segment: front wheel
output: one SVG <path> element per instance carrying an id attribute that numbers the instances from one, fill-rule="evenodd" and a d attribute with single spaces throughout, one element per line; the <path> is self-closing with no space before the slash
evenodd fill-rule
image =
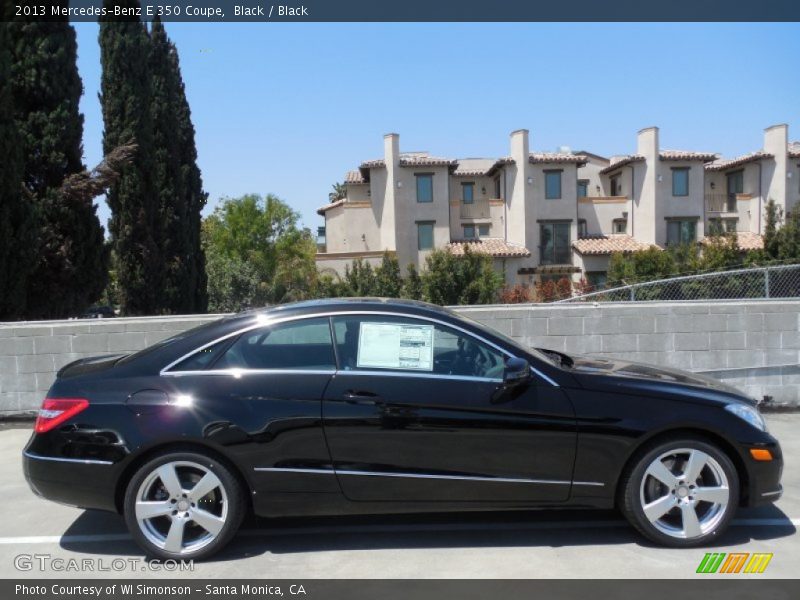
<path id="1" fill-rule="evenodd" d="M 633 526 L 649 539 L 659 544 L 674 547 L 690 547 L 704 545 L 717 538 L 725 531 L 737 508 L 739 495 L 739 480 L 737 472 L 729 457 L 717 447 L 707 442 L 696 439 L 682 439 L 657 444 L 644 451 L 623 476 L 621 509 Z"/>
<path id="2" fill-rule="evenodd" d="M 167 452 L 144 464 L 134 475 L 125 490 L 124 517 L 134 540 L 150 555 L 165 559 L 199 559 L 208 557 L 226 545 L 237 531 L 245 513 L 245 499 L 241 486 L 229 468 L 214 458 L 199 452 Z"/>

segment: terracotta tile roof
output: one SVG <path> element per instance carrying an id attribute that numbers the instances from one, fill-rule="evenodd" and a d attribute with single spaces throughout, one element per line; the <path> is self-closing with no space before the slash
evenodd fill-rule
<path id="1" fill-rule="evenodd" d="M 661 150 L 659 156 L 660 160 L 671 161 L 669 160 L 682 161 L 702 161 L 707 162 L 715 160 L 719 158 L 719 155 L 715 153 L 674 150 Z"/>
<path id="2" fill-rule="evenodd" d="M 494 159 L 477 158 L 458 159 L 456 168 L 453 173 L 454 176 L 485 176 L 497 166 L 498 161 Z"/>
<path id="3" fill-rule="evenodd" d="M 600 174 L 606 174 L 611 172 L 614 170 L 635 162 L 640 162 L 645 160 L 644 156 L 634 154 L 636 155 L 630 155 L 612 158 L 611 162 L 608 166 L 601 169 Z"/>
<path id="4" fill-rule="evenodd" d="M 764 245 L 763 235 L 751 232 L 736 232 L 737 240 L 737 245 L 739 249 L 745 251 L 763 249 Z M 699 242 L 702 244 L 707 244 L 711 242 L 712 237 L 705 237 Z"/>
<path id="5" fill-rule="evenodd" d="M 468 245 L 472 252 L 489 255 L 496 258 L 513 257 L 528 257 L 532 254 L 524 246 L 508 242 L 501 238 L 481 238 L 479 239 L 471 239 L 452 242 L 445 247 L 458 257 L 464 255 L 464 248 Z"/>
<path id="6" fill-rule="evenodd" d="M 439 166 L 453 166 L 457 165 L 458 161 L 446 158 L 429 156 L 426 152 L 415 152 L 413 153 L 401 153 L 399 162 L 401 167 Z M 360 168 L 364 169 L 385 167 L 385 163 L 384 159 L 375 159 L 362 162 Z"/>
<path id="7" fill-rule="evenodd" d="M 757 151 L 731 159 L 725 160 L 720 159 L 705 165 L 705 169 L 709 171 L 720 171 L 740 166 L 745 164 L 763 159 L 773 158 L 773 155 L 762 151 Z"/>
<path id="8" fill-rule="evenodd" d="M 588 160 L 587 156 L 561 152 L 536 152 L 534 153 L 530 153 L 529 160 L 530 164 L 547 163 L 561 163 L 559 164 L 572 163 L 580 165 L 585 164 Z"/>
<path id="9" fill-rule="evenodd" d="M 629 253 L 638 251 L 647 250 L 651 245 L 640 241 L 627 234 L 614 234 L 606 236 L 592 236 L 581 238 L 572 242 L 572 247 L 578 252 L 583 255 L 596 255 L 611 254 L 617 252 Z"/>
<path id="10" fill-rule="evenodd" d="M 316 212 L 320 215 L 323 215 L 329 210 L 344 204 L 345 200 L 341 199 L 334 202 L 330 203 L 318 208 Z"/>
<path id="11" fill-rule="evenodd" d="M 404 157 L 401 154 L 400 163 L 401 167 L 437 166 L 453 166 L 457 165 L 458 161 L 440 157 L 434 157 L 425 155 Z"/>
<path id="12" fill-rule="evenodd" d="M 363 184 L 367 182 L 360 170 L 353 170 L 347 172 L 345 176 L 344 183 L 347 184 Z"/>
<path id="13" fill-rule="evenodd" d="M 360 168 L 364 169 L 375 168 L 385 167 L 385 163 L 383 159 L 372 159 L 374 160 L 369 160 L 361 162 Z"/>

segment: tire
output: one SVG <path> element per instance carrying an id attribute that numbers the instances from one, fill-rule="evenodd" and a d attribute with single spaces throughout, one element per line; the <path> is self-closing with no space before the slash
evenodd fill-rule
<path id="1" fill-rule="evenodd" d="M 149 461 L 136 471 L 127 486 L 124 501 L 124 517 L 128 528 L 134 539 L 147 555 L 163 559 L 197 560 L 209 557 L 224 547 L 235 535 L 246 512 L 245 492 L 231 469 L 215 458 L 201 451 L 164 452 Z"/>
<path id="2" fill-rule="evenodd" d="M 623 474 L 621 482 L 621 509 L 628 521 L 644 536 L 657 544 L 670 547 L 694 547 L 708 544 L 720 537 L 727 528 L 739 504 L 739 478 L 735 467 L 726 453 L 712 443 L 696 438 L 682 438 L 656 443 L 642 450 Z"/>

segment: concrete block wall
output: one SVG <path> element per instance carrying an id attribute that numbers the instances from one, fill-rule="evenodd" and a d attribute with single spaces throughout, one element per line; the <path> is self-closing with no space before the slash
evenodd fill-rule
<path id="1" fill-rule="evenodd" d="M 77 359 L 101 354 L 137 351 L 168 337 L 217 318 L 222 315 L 192 315 L 182 316 L 54 321 L 7 323 L 0 324 L 0 416 L 37 410 L 60 368 Z"/>
<path id="2" fill-rule="evenodd" d="M 800 300 L 751 300 L 749 301 L 607 303 L 556 305 L 466 307 L 458 310 L 464 314 L 500 331 L 527 346 L 548 348 L 569 353 L 612 357 L 682 369 L 711 376 L 741 389 L 754 398 L 772 396 L 775 402 L 800 405 Z"/>
<path id="3" fill-rule="evenodd" d="M 772 396 L 775 401 L 800 405 L 800 300 L 662 303 L 608 303 L 565 305 L 505 305 L 457 307 L 459 312 L 495 328 L 526 346 L 551 348 L 569 353 L 608 356 L 678 368 L 710 375 L 740 388 L 753 397 Z M 125 318 L 105 320 L 81 320 L 0 324 L 0 416 L 37 410 L 60 367 L 79 358 L 105 353 L 137 351 L 166 337 L 218 318 L 222 315 L 195 315 L 191 316 Z"/>

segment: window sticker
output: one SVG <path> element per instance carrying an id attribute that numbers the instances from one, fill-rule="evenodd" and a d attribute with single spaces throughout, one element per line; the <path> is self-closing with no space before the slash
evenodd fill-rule
<path id="1" fill-rule="evenodd" d="M 360 328 L 357 362 L 357 368 L 368 368 L 407 369 L 413 370 L 433 371 L 433 325 L 414 325 L 390 323 L 362 322 Z"/>

